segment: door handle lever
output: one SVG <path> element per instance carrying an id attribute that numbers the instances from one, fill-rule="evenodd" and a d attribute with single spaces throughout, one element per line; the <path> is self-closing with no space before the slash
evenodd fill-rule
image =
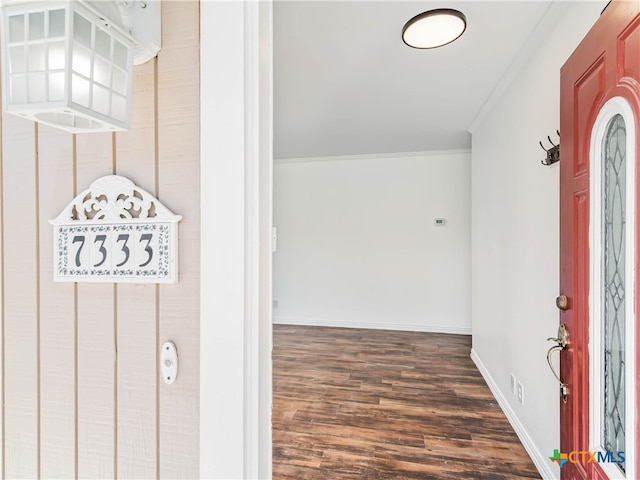
<path id="1" fill-rule="evenodd" d="M 560 351 L 564 348 L 559 345 L 555 345 L 557 346 L 553 346 L 548 350 L 547 354 L 547 358 L 548 364 L 552 372 L 552 373 L 560 384 L 564 383 L 562 382 L 551 361 L 551 355 L 556 351 Z"/>
<path id="2" fill-rule="evenodd" d="M 567 400 L 567 393 L 568 395 L 567 385 L 561 380 L 559 375 L 556 371 L 551 361 L 551 356 L 554 352 L 559 351 L 557 352 L 563 351 L 565 347 L 558 345 L 554 345 L 548 350 L 547 355 L 547 361 L 552 373 L 557 380 L 559 384 L 560 390 L 560 394 L 562 399 L 566 404 Z"/>

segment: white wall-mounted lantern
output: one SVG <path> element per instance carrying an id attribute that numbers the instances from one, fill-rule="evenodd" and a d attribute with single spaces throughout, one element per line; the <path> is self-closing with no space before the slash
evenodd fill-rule
<path id="1" fill-rule="evenodd" d="M 17 0 L 5 0 L 0 3 L 2 15 L 2 85 L 4 110 L 10 113 L 74 133 L 113 131 L 127 130 L 129 123 L 133 70 L 133 65 L 143 63 L 155 57 L 160 48 L 160 0 L 106 0 L 92 2 L 83 0 L 62 1 L 52 0 L 39 1 Z"/>

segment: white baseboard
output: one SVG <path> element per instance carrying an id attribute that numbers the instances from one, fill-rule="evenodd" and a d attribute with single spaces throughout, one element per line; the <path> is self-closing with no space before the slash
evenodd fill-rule
<path id="1" fill-rule="evenodd" d="M 458 327 L 443 325 L 429 325 L 401 324 L 393 322 L 363 322 L 344 320 L 310 319 L 277 317 L 273 315 L 273 323 L 277 324 L 315 326 L 332 327 L 355 328 L 380 329 L 389 330 L 410 331 L 436 333 L 458 334 L 471 335 L 471 327 Z"/>
<path id="2" fill-rule="evenodd" d="M 486 367 L 475 351 L 472 349 L 471 354 L 471 358 L 484 378 L 488 386 L 505 415 L 519 438 L 525 449 L 529 454 L 540 474 L 544 480 L 554 480 L 559 479 L 559 474 L 553 471 L 552 464 L 547 455 L 543 455 L 535 444 L 516 414 L 511 407 L 494 380 Z"/>

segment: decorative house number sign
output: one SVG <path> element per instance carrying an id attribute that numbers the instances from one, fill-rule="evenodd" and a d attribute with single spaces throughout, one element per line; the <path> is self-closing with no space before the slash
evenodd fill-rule
<path id="1" fill-rule="evenodd" d="M 182 217 L 171 212 L 153 196 L 123 176 L 109 175 L 98 179 L 91 184 L 90 188 L 79 194 L 51 223 L 54 227 L 54 280 L 61 282 L 118 282 L 141 283 L 173 283 L 177 281 L 178 263 L 178 223 Z"/>

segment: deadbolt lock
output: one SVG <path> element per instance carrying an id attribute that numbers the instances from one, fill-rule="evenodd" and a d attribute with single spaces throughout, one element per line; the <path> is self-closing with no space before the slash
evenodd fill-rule
<path id="1" fill-rule="evenodd" d="M 568 297 L 565 295 L 561 295 L 556 298 L 556 305 L 558 309 L 563 310 L 563 311 L 568 309 L 568 302 L 569 304 Z"/>

